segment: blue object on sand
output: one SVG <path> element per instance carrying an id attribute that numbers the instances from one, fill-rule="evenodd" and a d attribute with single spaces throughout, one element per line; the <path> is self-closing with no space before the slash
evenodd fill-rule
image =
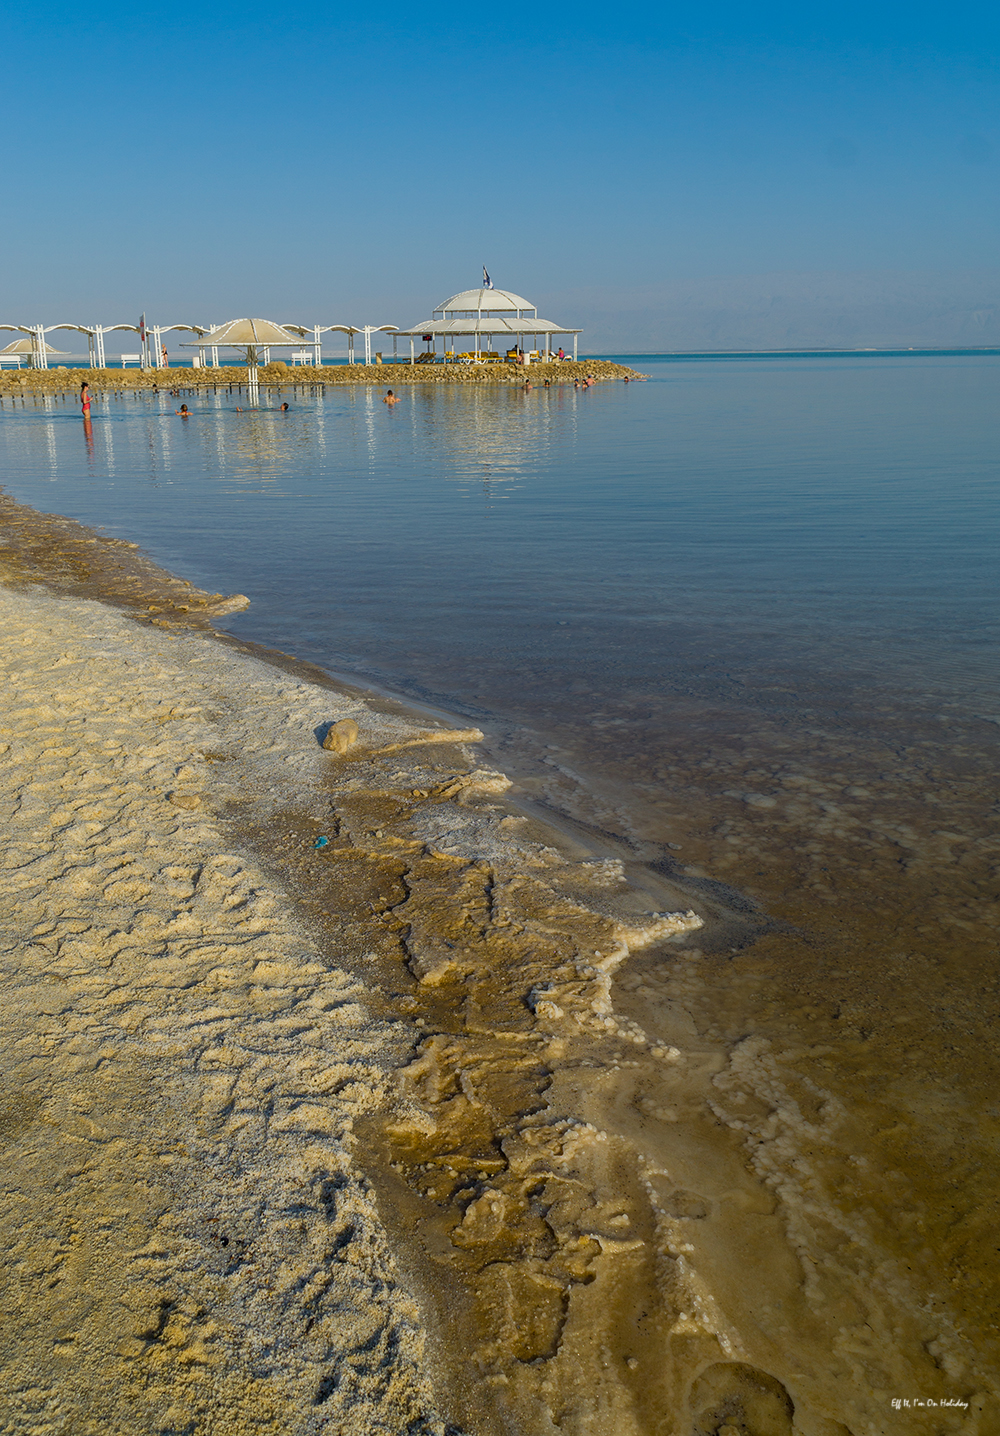
<path id="1" fill-rule="evenodd" d="M 315 848 L 322 848 L 328 845 L 329 841 L 329 838 L 325 836 L 319 836 L 314 845 Z"/>

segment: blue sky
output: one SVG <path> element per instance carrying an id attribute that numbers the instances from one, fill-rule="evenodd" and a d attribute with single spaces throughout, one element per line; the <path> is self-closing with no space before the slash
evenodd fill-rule
<path id="1" fill-rule="evenodd" d="M 524 293 L 562 322 L 604 314 L 605 337 L 629 348 L 630 320 L 615 330 L 615 313 L 663 313 L 667 337 L 684 307 L 696 339 L 705 293 L 742 297 L 788 291 L 795 314 L 815 317 L 820 294 L 861 312 L 879 275 L 897 297 L 903 287 L 918 329 L 920 305 L 984 314 L 998 300 L 998 18 L 988 7 L 847 6 L 802 13 L 800 5 L 475 7 L 441 2 L 426 12 L 324 5 L 139 8 L 112 2 L 96 8 L 58 4 L 6 12 L 0 73 L 8 142 L 4 149 L 2 319 L 116 319 L 144 308 L 150 316 L 215 321 L 249 312 L 285 319 L 413 323 L 488 265 L 496 282 Z M 661 347 L 648 323 L 642 348 Z"/>

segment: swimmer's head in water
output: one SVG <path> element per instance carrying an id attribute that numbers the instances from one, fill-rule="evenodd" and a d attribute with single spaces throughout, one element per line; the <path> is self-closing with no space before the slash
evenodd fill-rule
<path id="1" fill-rule="evenodd" d="M 394 392 L 390 389 L 387 390 L 387 395 L 388 397 L 392 397 Z"/>
<path id="2" fill-rule="evenodd" d="M 188 413 L 188 406 L 184 403 L 182 403 L 180 410 L 181 413 Z"/>
<path id="3" fill-rule="evenodd" d="M 282 411 L 286 411 L 289 409 L 289 405 L 287 402 L 283 402 L 280 407 Z"/>

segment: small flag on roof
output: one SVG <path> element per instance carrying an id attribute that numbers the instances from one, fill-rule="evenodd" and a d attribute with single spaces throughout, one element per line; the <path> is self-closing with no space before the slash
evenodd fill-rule
<path id="1" fill-rule="evenodd" d="M 483 268 L 483 287 L 486 289 L 492 289 L 494 286 L 492 281 L 485 266 Z"/>

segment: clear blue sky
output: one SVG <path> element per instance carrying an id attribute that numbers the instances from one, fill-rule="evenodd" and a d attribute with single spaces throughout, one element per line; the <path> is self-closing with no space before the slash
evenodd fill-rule
<path id="1" fill-rule="evenodd" d="M 623 296 L 674 287 L 773 274 L 951 276 L 997 269 L 999 139 L 996 7 L 880 5 L 826 7 L 731 5 L 372 6 L 315 4 L 137 6 L 111 3 L 10 8 L 3 21 L 2 102 L 4 115 L 2 320 L 123 319 L 144 309 L 150 316 L 216 321 L 250 312 L 277 318 L 412 323 L 454 290 L 476 282 L 485 261 L 497 283 L 525 293 L 568 323 L 567 303 L 613 310 Z"/>

